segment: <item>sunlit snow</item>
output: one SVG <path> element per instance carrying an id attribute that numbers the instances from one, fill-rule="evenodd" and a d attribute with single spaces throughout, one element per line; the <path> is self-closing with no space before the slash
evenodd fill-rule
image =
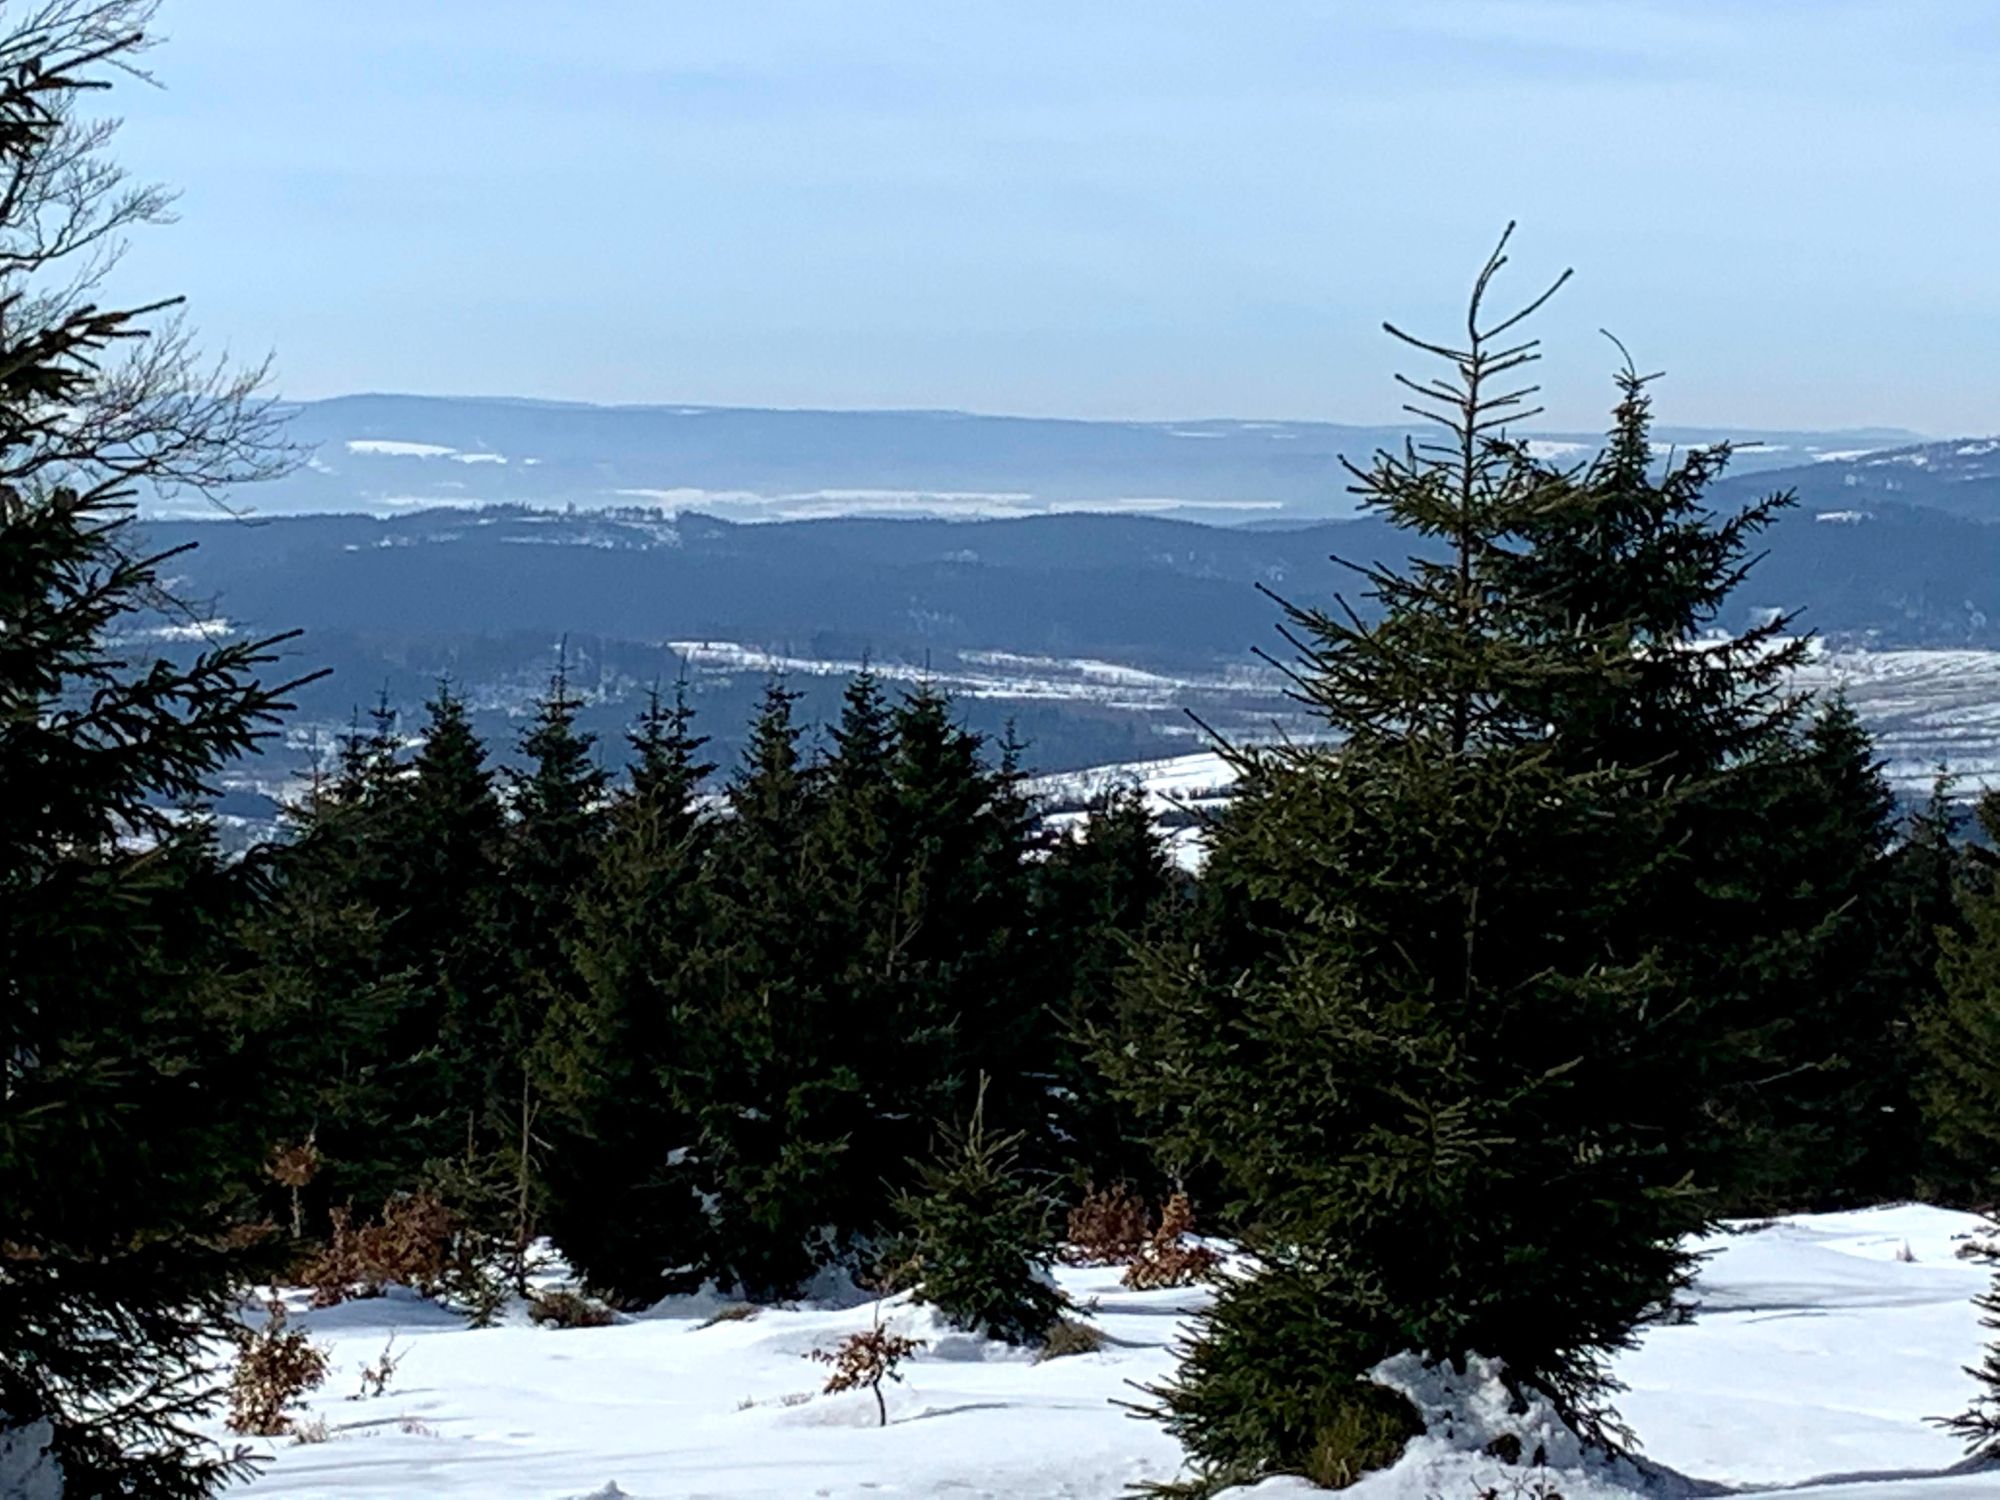
<path id="1" fill-rule="evenodd" d="M 610 1328 L 552 1331 L 524 1323 L 474 1331 L 440 1308 L 405 1294 L 313 1312 L 293 1293 L 294 1316 L 332 1351 L 333 1373 L 306 1416 L 326 1422 L 324 1442 L 258 1441 L 268 1467 L 242 1494 L 305 1500 L 400 1500 L 431 1495 L 513 1500 L 622 1495 L 638 1500 L 864 1497 L 1110 1500 L 1135 1481 L 1174 1475 L 1180 1455 L 1156 1424 L 1130 1419 L 1121 1405 L 1174 1368 L 1172 1348 L 1203 1291 L 1126 1292 L 1112 1270 L 1060 1270 L 1058 1279 L 1106 1338 L 1103 1351 L 1046 1362 L 951 1330 L 899 1297 L 882 1304 L 884 1322 L 928 1341 L 888 1393 L 889 1426 L 881 1430 L 869 1395 L 820 1395 L 823 1371 L 804 1356 L 872 1323 L 876 1308 L 848 1297 L 716 1322 L 717 1298 L 680 1299 Z M 1461 1376 L 1395 1363 L 1384 1372 L 1452 1421 L 1348 1493 L 1356 1500 L 1463 1500 L 1519 1474 L 1479 1451 L 1490 1427 L 1511 1421 L 1543 1434 L 1556 1488 L 1570 1500 L 1662 1499 L 1691 1487 L 1786 1488 L 1802 1500 L 1961 1500 L 2000 1494 L 2000 1474 L 1953 1473 L 1959 1448 L 1925 1419 L 1962 1409 L 1974 1391 L 1961 1367 L 1977 1358 L 1982 1338 L 1971 1299 L 1988 1285 L 1988 1268 L 1959 1254 L 1982 1230 L 1974 1217 L 1909 1206 L 1779 1221 L 1716 1237 L 1689 1302 L 1690 1319 L 1653 1325 L 1615 1367 L 1628 1389 L 1618 1403 L 1659 1474 L 1609 1466 L 1568 1446 L 1539 1408 L 1509 1416 L 1476 1366 Z M 402 1358 L 386 1396 L 355 1400 L 361 1370 L 394 1334 Z M 1299 1481 L 1271 1481 L 1248 1492 L 1261 1497 L 1309 1493 Z"/>

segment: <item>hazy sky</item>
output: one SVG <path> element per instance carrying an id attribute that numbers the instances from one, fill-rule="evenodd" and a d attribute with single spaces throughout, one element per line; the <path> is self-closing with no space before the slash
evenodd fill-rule
<path id="1" fill-rule="evenodd" d="M 182 188 L 181 223 L 144 237 L 129 266 L 139 290 L 185 290 L 212 342 L 277 355 L 286 394 L 303 397 L 366 389 L 728 404 L 945 407 L 1082 416 L 1272 416 L 1374 421 L 1395 411 L 1394 354 L 1379 320 L 1448 333 L 1470 274 L 1507 218 L 1519 219 L 1513 290 L 1574 264 L 1578 278 L 1543 319 L 1553 424 L 1592 423 L 1605 403 L 1606 325 L 1672 379 L 1660 394 L 1669 421 L 2000 430 L 2000 13 L 1990 0 L 1393 0 L 838 0 L 166 0 L 159 91 L 123 90 L 126 161 Z"/>

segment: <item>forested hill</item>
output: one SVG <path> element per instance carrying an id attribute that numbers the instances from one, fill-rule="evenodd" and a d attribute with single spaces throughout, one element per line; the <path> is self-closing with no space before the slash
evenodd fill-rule
<path id="1" fill-rule="evenodd" d="M 575 633 L 638 641 L 725 640 L 813 655 L 870 653 L 883 659 L 922 660 L 926 652 L 977 650 L 1107 659 L 1174 670 L 1238 661 L 1269 636 L 1275 610 L 1252 584 L 1303 599 L 1323 598 L 1355 581 L 1330 555 L 1364 562 L 1408 551 L 1378 521 L 1359 519 L 1288 528 L 1225 528 L 1151 517 L 1075 514 L 977 522 L 853 518 L 745 526 L 699 514 L 552 512 L 491 508 L 473 512 L 433 511 L 387 519 L 325 515 L 239 522 L 150 522 L 150 535 L 162 545 L 201 542 L 179 565 L 190 591 L 236 622 L 388 636 Z M 2000 528 L 1875 496 L 1865 509 L 1836 510 L 1810 499 L 1786 514 L 1766 537 L 1766 554 L 1719 624 L 1739 629 L 1770 609 L 1801 610 L 1803 622 L 1838 644 L 2000 647 Z"/>

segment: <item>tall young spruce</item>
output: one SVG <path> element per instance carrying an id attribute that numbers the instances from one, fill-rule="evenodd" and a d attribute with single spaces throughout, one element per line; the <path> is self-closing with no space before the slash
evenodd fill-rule
<path id="1" fill-rule="evenodd" d="M 1171 862 L 1142 792 L 1122 785 L 1095 799 L 1080 830 L 1055 842 L 1035 873 L 1036 937 L 1048 967 L 1047 1039 L 1053 1085 L 1050 1112 L 1054 1139 L 1046 1153 L 1074 1193 L 1128 1182 L 1149 1195 L 1160 1195 L 1168 1185 L 1128 1105 L 1116 1097 L 1095 1054 L 1101 1050 L 1124 1051 L 1134 1023 L 1120 999 L 1121 979 L 1134 959 L 1134 945 L 1170 919 L 1185 921 L 1191 914 L 1181 900 L 1183 883 Z"/>
<path id="2" fill-rule="evenodd" d="M 1551 477 L 1561 498 L 1525 516 L 1520 544 L 1496 555 L 1496 574 L 1537 646 L 1554 646 L 1579 629 L 1622 637 L 1629 670 L 1551 678 L 1536 687 L 1530 710 L 1548 723 L 1551 754 L 1573 771 L 1620 766 L 1668 800 L 1663 831 L 1672 853 L 1632 905 L 1603 911 L 1597 934 L 1612 961 L 1634 963 L 1654 954 L 1680 993 L 1677 1025 L 1728 1045 L 1687 1044 L 1705 1057 L 1703 1110 L 1686 1140 L 1690 1163 L 1730 1212 L 1798 1210 L 1911 1191 L 1909 1073 L 1902 1023 L 1906 983 L 1883 933 L 1895 808 L 1864 730 L 1838 701 L 1813 716 L 1789 684 L 1810 643 L 1780 616 L 1734 636 L 1716 630 L 1720 610 L 1750 569 L 1754 541 L 1792 501 L 1782 492 L 1719 515 L 1705 497 L 1730 456 L 1724 445 L 1661 464 L 1652 441 L 1649 381 L 1627 363 L 1618 376 L 1619 401 L 1604 451 L 1580 471 Z"/>
<path id="3" fill-rule="evenodd" d="M 1942 935 L 1940 1004 L 1925 1018 L 1923 1042 L 1926 1059 L 1926 1111 L 1936 1155 L 1934 1173 L 1957 1201 L 1986 1212 L 2000 1204 L 2000 862 L 1987 858 L 1968 858 L 1957 882 L 1955 919 Z M 1977 817 L 1988 839 L 2000 839 L 2000 796 L 1989 792 L 1978 802 Z"/>
<path id="4" fill-rule="evenodd" d="M 503 1012 L 513 975 L 504 934 L 504 816 L 494 774 L 462 699 L 443 681 L 425 707 L 426 716 L 403 798 L 393 804 L 398 815 L 385 833 L 380 858 L 396 892 L 388 907 L 388 965 L 409 974 L 423 996 L 439 1052 L 441 1128 L 434 1144 L 441 1153 L 463 1160 L 476 1155 L 490 1097 L 492 1060 L 501 1054 Z"/>
<path id="5" fill-rule="evenodd" d="M 1581 682 L 1623 694 L 1640 666 L 1626 613 L 1545 629 L 1541 599 L 1517 582 L 1521 537 L 1588 494 L 1498 435 L 1531 414 L 1515 381 L 1536 345 L 1510 338 L 1535 307 L 1489 322 L 1486 294 L 1505 257 L 1497 251 L 1476 282 L 1462 348 L 1401 338 L 1447 365 L 1448 374 L 1411 386 L 1444 440 L 1379 456 L 1356 486 L 1368 506 L 1435 550 L 1401 568 L 1359 568 L 1380 617 L 1286 605 L 1296 692 L 1339 739 L 1337 748 L 1301 745 L 1238 753 L 1243 793 L 1218 822 L 1208 877 L 1232 916 L 1215 941 L 1158 944 L 1133 978 L 1153 1042 L 1114 1062 L 1128 1096 L 1157 1121 L 1168 1158 L 1213 1176 L 1261 1263 L 1259 1274 L 1225 1284 L 1197 1328 L 1179 1375 L 1157 1392 L 1161 1415 L 1196 1463 L 1195 1493 L 1280 1470 L 1337 1480 L 1393 1455 L 1412 1413 L 1365 1377 L 1375 1362 L 1406 1348 L 1443 1360 L 1480 1352 L 1549 1395 L 1588 1432 L 1609 1423 L 1607 1358 L 1688 1271 L 1681 1238 L 1707 1221 L 1676 1148 L 1697 1107 L 1698 1038 L 1672 1021 L 1680 996 L 1652 953 L 1608 954 L 1597 933 L 1642 899 L 1659 875 L 1671 814 L 1690 792 L 1617 765 L 1571 763 L 1548 707 Z"/>
<path id="6" fill-rule="evenodd" d="M 709 1003 L 691 1042 L 692 1109 L 698 1169 L 714 1201 L 709 1272 L 754 1297 L 793 1296 L 818 1268 L 846 1252 L 840 1183 L 861 1081 L 840 1059 L 846 1023 L 826 984 L 825 927 L 830 893 L 807 854 L 822 791 L 801 750 L 795 692 L 774 681 L 766 692 L 739 767 L 727 790 L 730 815 L 717 834 L 715 897 L 720 939 Z"/>
<path id="7" fill-rule="evenodd" d="M 570 691 L 567 660 L 560 662 L 519 744 L 524 766 L 511 774 L 513 805 L 505 840 L 502 932 L 512 971 L 497 1018 L 495 1051 L 487 1058 L 485 1095 L 478 1120 L 487 1141 L 478 1161 L 492 1190 L 486 1209 L 486 1227 L 510 1247 L 509 1267 L 516 1290 L 525 1294 L 529 1249 L 540 1234 L 547 1197 L 546 1176 L 551 1149 L 535 1058 L 552 1014 L 576 1005 L 581 984 L 572 959 L 578 899 L 596 868 L 610 774 L 596 761 L 594 737 L 576 724 L 582 700 Z"/>
<path id="8" fill-rule="evenodd" d="M 588 1286 L 621 1305 L 638 1306 L 690 1285 L 706 1254 L 706 1223 L 700 1211 L 690 1102 L 699 1087 L 688 1075 L 691 1041 L 715 975 L 713 873 L 708 861 L 715 830 L 698 803 L 702 782 L 715 767 L 699 758 L 704 740 L 692 732 L 692 712 L 682 683 L 669 707 L 655 690 L 632 736 L 629 783 L 613 805 L 596 867 L 579 901 L 568 949 L 577 984 L 555 1001 L 544 1025 L 536 1060 L 537 1092 L 548 1104 L 547 1225 L 551 1238 Z"/>
<path id="9" fill-rule="evenodd" d="M 956 722 L 944 695 L 922 687 L 891 707 L 874 675 L 863 672 L 848 686 L 830 754 L 810 764 L 801 753 L 792 692 L 774 684 L 768 692 L 715 838 L 713 978 L 688 1046 L 696 1173 L 714 1206 L 710 1272 L 757 1295 L 790 1295 L 823 1266 L 866 1261 L 893 1226 L 895 1194 L 913 1181 L 936 1121 L 965 1116 L 982 1068 L 1007 1081 L 989 1091 L 988 1113 L 1014 1129 L 1039 1120 L 1044 1105 L 1027 857 L 1030 819 L 1010 761 L 987 765 L 982 739 Z"/>

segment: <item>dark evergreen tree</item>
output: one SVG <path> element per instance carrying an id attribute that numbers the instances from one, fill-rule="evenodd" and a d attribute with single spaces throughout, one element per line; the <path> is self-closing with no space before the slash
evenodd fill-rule
<path id="1" fill-rule="evenodd" d="M 2000 863 L 1989 857 L 1966 863 L 1955 922 L 1939 932 L 1941 996 L 1924 1026 L 1923 1043 L 1927 1066 L 1926 1106 L 1936 1174 L 1960 1201 L 1983 1210 L 2000 1203 Z M 1978 803 L 1978 821 L 1989 839 L 2000 838 L 2000 797 L 1988 792 Z"/>
<path id="2" fill-rule="evenodd" d="M 690 1105 L 696 1128 L 696 1170 L 713 1203 L 709 1272 L 756 1298 L 794 1295 L 816 1269 L 853 1250 L 841 1228 L 852 1220 L 843 1204 L 844 1170 L 862 1081 L 840 1061 L 842 1029 L 854 1021 L 833 1002 L 820 961 L 829 894 L 809 853 L 820 785 L 800 754 L 795 692 L 772 682 L 727 795 L 729 814 L 718 834 L 714 866 L 719 970 L 690 1042 Z"/>
<path id="3" fill-rule="evenodd" d="M 275 1184 L 294 1236 L 323 1233 L 329 1208 L 352 1203 L 371 1206 L 419 1180 L 436 1112 L 442 1108 L 436 1033 L 423 1013 L 423 992 L 386 964 L 384 914 L 374 900 L 379 845 L 370 835 L 374 809 L 317 795 L 298 811 L 294 837 L 284 845 L 252 852 L 244 868 L 260 882 L 262 896 L 238 927 L 233 964 L 242 966 L 239 981 L 271 1024 L 285 1037 L 286 1105 L 281 1146 L 302 1151 L 300 1181 Z"/>
<path id="4" fill-rule="evenodd" d="M 1847 702 L 1837 697 L 1818 711 L 1800 735 L 1786 775 L 1777 778 L 1764 817 L 1779 834 L 1749 879 L 1763 887 L 1760 905 L 1771 928 L 1754 949 L 1770 988 L 1752 999 L 1775 1015 L 1749 1051 L 1749 1086 L 1735 1089 L 1736 1123 L 1752 1163 L 1734 1173 L 1736 1201 L 1778 1208 L 1830 1208 L 1910 1197 L 1922 1155 L 1917 1025 L 1932 988 L 1908 960 L 1904 941 L 1913 936 L 1899 918 L 1892 848 L 1898 833 L 1897 811 L 1870 738 Z M 1934 956 L 1934 945 L 1922 944 L 1917 957 Z"/>
<path id="5" fill-rule="evenodd" d="M 685 1289 L 704 1262 L 706 1228 L 697 1196 L 690 1101 L 700 1097 L 699 1081 L 688 1077 L 690 1039 L 715 978 L 715 932 L 708 856 L 714 832 L 698 801 L 703 780 L 715 768 L 703 760 L 683 682 L 669 708 L 654 691 L 633 735 L 629 787 L 611 808 L 607 838 L 577 911 L 570 956 L 580 984 L 551 1009 L 537 1056 L 538 1093 L 550 1105 L 547 1226 L 554 1242 L 590 1288 L 624 1306 L 644 1305 L 670 1290 Z"/>
<path id="6" fill-rule="evenodd" d="M 1657 874 L 1667 811 L 1680 794 L 1617 766 L 1570 767 L 1552 744 L 1549 705 L 1561 685 L 1633 673 L 1627 620 L 1546 632 L 1504 561 L 1534 521 L 1575 494 L 1496 430 L 1526 416 L 1523 392 L 1494 392 L 1535 355 L 1533 343 L 1504 344 L 1526 312 L 1488 326 L 1482 306 L 1498 253 L 1475 288 L 1465 349 L 1423 345 L 1454 372 L 1418 388 L 1448 436 L 1437 445 L 1380 455 L 1357 485 L 1366 505 L 1412 534 L 1438 539 L 1444 556 L 1361 570 L 1381 617 L 1288 606 L 1297 692 L 1341 742 L 1239 753 L 1244 791 L 1217 823 L 1210 871 L 1247 927 L 1219 947 L 1166 943 L 1138 971 L 1150 1040 L 1120 1068 L 1125 1089 L 1165 1124 L 1171 1151 L 1214 1171 L 1265 1272 L 1221 1287 L 1177 1379 L 1159 1392 L 1164 1418 L 1196 1463 L 1199 1490 L 1247 1475 L 1328 1467 L 1327 1443 L 1385 1420 L 1364 1371 L 1403 1348 L 1444 1360 L 1481 1352 L 1552 1397 L 1585 1432 L 1606 1431 L 1607 1359 L 1687 1273 L 1682 1236 L 1707 1222 L 1675 1152 L 1697 1104 L 1687 1033 L 1668 1024 L 1678 998 L 1650 955 L 1608 956 L 1597 936 L 1600 921 L 1636 902 Z"/>
<path id="7" fill-rule="evenodd" d="M 1964 1443 L 1970 1457 L 1988 1463 L 2000 1457 L 2000 1341 L 1990 1342 L 1978 1366 L 1965 1369 L 1980 1387 L 1979 1395 L 1966 1411 L 1937 1423 Z M 2000 1276 L 1996 1276 L 1995 1284 L 1973 1304 L 1982 1314 L 1980 1326 L 1989 1332 L 2000 1333 Z"/>
<path id="8" fill-rule="evenodd" d="M 925 1148 L 912 1122 L 964 1117 L 981 1074 L 990 1077 L 984 1116 L 1003 1132 L 1043 1130 L 1052 1062 L 1033 940 L 1031 845 L 1035 818 L 1021 790 L 1015 750 L 1004 745 L 998 764 L 988 765 L 984 740 L 955 720 L 948 696 L 926 684 L 895 708 L 889 820 L 896 876 L 894 1025 L 904 1042 L 886 1096 L 900 1138 L 881 1142 L 884 1160 L 910 1160 Z"/>
<path id="9" fill-rule="evenodd" d="M 594 736 L 576 725 L 582 700 L 570 691 L 566 663 L 559 665 L 519 746 L 526 768 L 512 776 L 514 826 L 508 844 L 508 881 L 511 897 L 510 946 L 525 968 L 546 972 L 559 966 L 577 895 L 593 866 L 603 828 L 610 773 L 596 761 Z M 538 1028 L 526 1017 L 519 1021 L 520 1037 L 531 1040 Z"/>
<path id="10" fill-rule="evenodd" d="M 441 1155 L 462 1153 L 477 1140 L 495 1089 L 490 1069 L 503 1048 L 503 1009 L 515 973 L 502 926 L 504 814 L 485 752 L 460 697 L 443 681 L 426 707 L 426 722 L 407 782 L 407 798 L 394 805 L 399 815 L 383 833 L 379 859 L 392 885 L 378 900 L 388 920 L 384 966 L 410 975 L 425 997 L 425 1027 L 439 1039 L 441 1127 L 430 1148 Z"/>
<path id="11" fill-rule="evenodd" d="M 383 800 L 394 789 L 400 773 L 399 746 L 396 734 L 397 716 L 385 689 L 369 712 L 370 728 L 364 733 L 357 709 L 348 733 L 340 738 L 339 773 L 330 791 L 320 798 L 348 805 L 362 805 Z"/>
<path id="12" fill-rule="evenodd" d="M 1050 1195 L 1027 1178 L 1019 1158 L 1020 1135 L 989 1136 L 983 1123 L 983 1085 L 963 1132 L 945 1131 L 913 1187 L 897 1203 L 906 1229 L 904 1274 L 910 1279 L 915 1300 L 933 1305 L 956 1327 L 1016 1345 L 1041 1343 L 1063 1310 L 1066 1302 L 1049 1275 L 1057 1247 Z"/>
<path id="13" fill-rule="evenodd" d="M 495 1050 L 488 1059 L 480 1127 L 490 1142 L 486 1163 L 507 1185 L 494 1206 L 503 1205 L 504 1222 L 485 1226 L 510 1246 L 511 1278 L 525 1295 L 528 1251 L 540 1228 L 546 1201 L 545 1172 L 552 1147 L 543 1116 L 546 1102 L 537 1090 L 535 1055 L 553 1013 L 572 1010 L 581 1003 L 581 981 L 572 962 L 578 899 L 596 868 L 610 776 L 595 758 L 593 736 L 576 725 L 582 700 L 571 692 L 565 659 L 560 662 L 519 745 L 525 766 L 511 776 L 513 820 L 504 845 L 504 943 L 513 971 L 499 1010 Z"/>
<path id="14" fill-rule="evenodd" d="M 131 184 L 106 154 L 109 132 L 74 112 L 77 93 L 115 83 L 144 45 L 150 5 L 105 0 L 8 14 L 0 36 L 0 482 L 0 990 L 0 1424 L 48 1435 L 66 1494 L 176 1500 L 208 1494 L 234 1467 L 192 1429 L 207 1407 L 211 1349 L 233 1323 L 232 1281 L 260 1264 L 241 1232 L 270 1139 L 275 1070 L 269 1034 L 214 977 L 245 894 L 242 874 L 222 866 L 204 822 L 179 814 L 210 797 L 217 772 L 272 731 L 288 690 L 261 682 L 281 638 L 224 642 L 158 660 L 141 644 L 164 606 L 165 554 L 148 553 L 129 526 L 131 497 L 154 486 L 204 493 L 283 467 L 253 375 L 204 376 L 162 303 L 129 312 L 90 305 L 103 283 L 104 249 L 162 212 L 164 194 Z"/>
<path id="15" fill-rule="evenodd" d="M 1132 961 L 1133 943 L 1152 935 L 1178 897 L 1180 884 L 1142 792 L 1134 786 L 1117 786 L 1094 801 L 1079 831 L 1054 843 L 1035 875 L 1036 935 L 1051 973 L 1048 1022 L 1053 1048 L 1055 1154 L 1073 1193 L 1125 1182 L 1154 1197 L 1167 1186 L 1128 1106 L 1116 1098 L 1094 1054 L 1101 1048 L 1124 1049 L 1132 1023 L 1119 1002 L 1119 979 Z"/>
<path id="16" fill-rule="evenodd" d="M 890 1186 L 913 1151 L 908 1121 L 923 1085 L 922 1071 L 945 1044 L 934 1019 L 916 1017 L 907 1004 L 914 919 L 907 906 L 911 871 L 896 808 L 895 731 L 892 712 L 877 675 L 864 668 L 844 689 L 840 716 L 831 729 L 831 749 L 814 769 L 815 792 L 811 825 L 802 854 L 823 902 L 811 945 L 796 952 L 826 991 L 827 1014 L 841 1020 L 822 1037 L 822 1064 L 854 1082 L 838 1132 L 848 1141 L 840 1166 L 838 1238 L 855 1243 L 875 1233 L 886 1220 Z"/>
<path id="17" fill-rule="evenodd" d="M 1909 1088 L 1904 996 L 1881 948 L 1894 805 L 1860 723 L 1840 704 L 1811 719 L 1789 682 L 1809 643 L 1780 615 L 1738 636 L 1717 633 L 1717 614 L 1748 573 L 1755 539 L 1792 500 L 1782 492 L 1718 514 L 1705 496 L 1731 455 L 1725 444 L 1661 464 L 1651 438 L 1650 382 L 1627 364 L 1618 377 L 1619 401 L 1604 451 L 1580 471 L 1547 477 L 1570 494 L 1523 519 L 1522 544 L 1497 554 L 1495 572 L 1549 645 L 1580 630 L 1622 636 L 1632 661 L 1627 671 L 1549 679 L 1539 710 L 1551 725 L 1551 752 L 1570 768 L 1623 767 L 1660 789 L 1679 788 L 1665 833 L 1673 854 L 1628 911 L 1607 913 L 1601 935 L 1608 954 L 1625 963 L 1655 952 L 1684 994 L 1678 1024 L 1729 1043 L 1705 1049 L 1707 1111 L 1686 1142 L 1690 1167 L 1720 1190 L 1722 1207 L 1740 1212 L 1823 1206 L 1908 1187 L 1907 1110 L 1883 1120 Z"/>

